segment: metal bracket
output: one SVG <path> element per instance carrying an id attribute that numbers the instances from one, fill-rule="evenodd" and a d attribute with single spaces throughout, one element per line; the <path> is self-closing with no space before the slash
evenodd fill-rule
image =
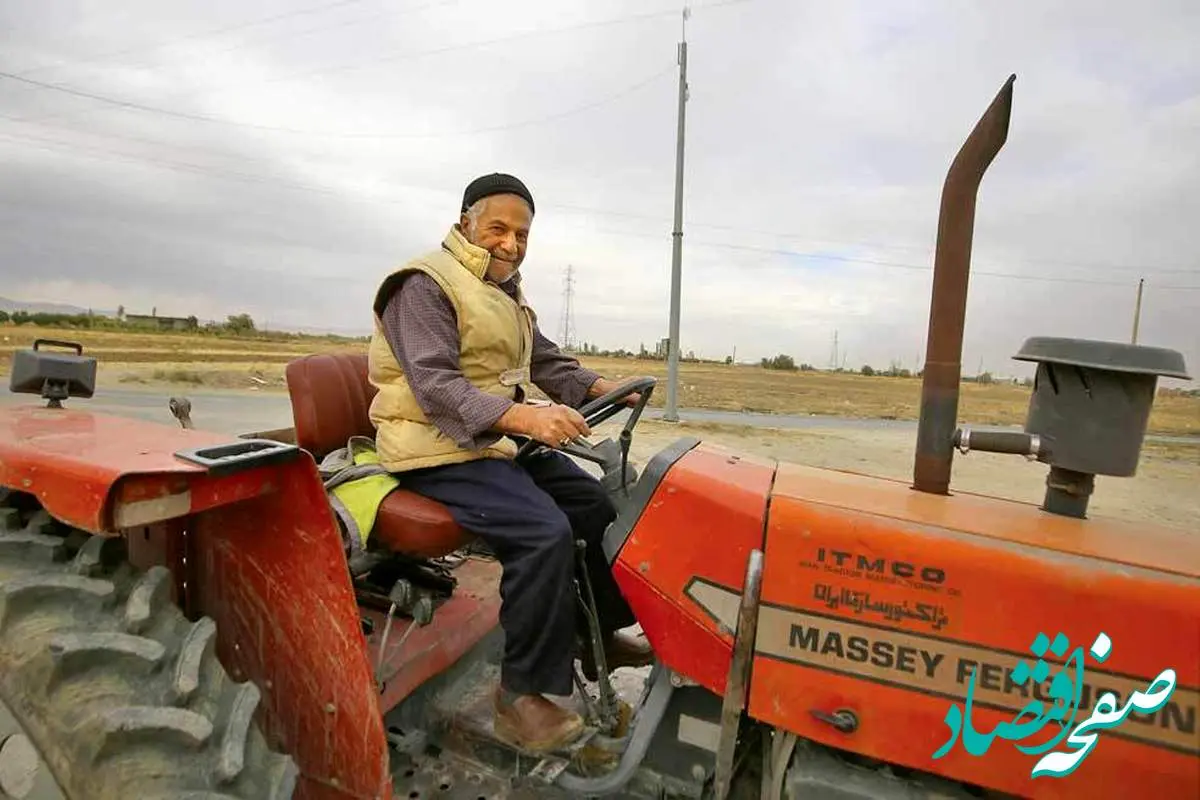
<path id="1" fill-rule="evenodd" d="M 610 677 L 602 640 L 597 607 L 586 562 L 586 542 L 582 540 L 575 541 L 578 572 L 582 580 L 577 580 L 577 596 L 581 604 L 588 624 L 590 642 L 584 643 L 591 647 L 593 659 L 597 668 L 597 682 L 599 689 L 599 697 L 595 711 L 598 723 L 604 735 L 611 734 L 620 723 L 620 714 L 618 698 Z"/>
<path id="2" fill-rule="evenodd" d="M 714 800 L 725 800 L 731 788 L 735 752 L 742 714 L 745 708 L 755 645 L 763 575 L 764 553 L 756 549 L 751 551 L 747 562 L 731 660 L 722 707 L 721 723 L 715 769 L 713 796 Z"/>

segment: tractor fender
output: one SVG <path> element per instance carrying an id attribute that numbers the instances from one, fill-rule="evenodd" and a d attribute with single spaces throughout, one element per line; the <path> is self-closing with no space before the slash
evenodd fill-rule
<path id="1" fill-rule="evenodd" d="M 391 797 L 387 742 L 376 687 L 339 530 L 313 458 L 301 449 L 276 443 L 269 458 L 246 458 L 234 464 L 204 461 L 203 453 L 247 442 L 213 433 L 65 409 L 0 408 L 0 486 L 32 495 L 55 520 L 94 533 L 128 538 L 140 569 L 161 562 L 175 573 L 175 599 L 190 619 L 207 616 L 217 624 L 217 656 L 235 681 L 252 681 L 262 694 L 262 729 L 273 748 L 292 755 L 300 770 L 296 798 L 387 800 Z"/>

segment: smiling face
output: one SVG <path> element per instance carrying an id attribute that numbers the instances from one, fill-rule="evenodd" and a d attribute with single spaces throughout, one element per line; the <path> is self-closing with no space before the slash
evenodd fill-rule
<path id="1" fill-rule="evenodd" d="M 511 193 L 485 197 L 461 215 L 460 228 L 469 242 L 488 251 L 492 256 L 486 276 L 491 280 L 500 283 L 509 279 L 519 268 L 525 256 L 527 243 L 532 221 L 532 211 L 524 199 Z"/>

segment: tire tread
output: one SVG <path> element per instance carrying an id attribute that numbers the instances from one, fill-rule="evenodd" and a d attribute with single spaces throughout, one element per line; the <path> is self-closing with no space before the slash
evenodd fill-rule
<path id="1" fill-rule="evenodd" d="M 87 536 L 52 519 L 43 509 L 30 513 L 9 507 L 0 493 L 0 697 L 38 749 L 68 800 L 169 797 L 196 800 L 285 800 L 292 796 L 298 773 L 293 759 L 270 750 L 254 718 L 261 697 L 255 684 L 233 682 L 216 659 L 216 626 L 209 617 L 190 623 L 171 599 L 171 572 L 160 566 L 139 573 L 126 563 L 122 539 Z"/>

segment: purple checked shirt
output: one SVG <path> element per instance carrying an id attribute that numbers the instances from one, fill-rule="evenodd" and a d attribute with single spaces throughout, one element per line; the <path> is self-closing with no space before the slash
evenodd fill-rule
<path id="1" fill-rule="evenodd" d="M 417 401 L 428 419 L 446 435 L 466 449 L 479 450 L 500 439 L 502 435 L 490 429 L 514 403 L 509 399 L 488 394 L 474 387 L 462 374 L 459 367 L 460 342 L 455 310 L 439 285 L 427 275 L 416 273 L 407 277 L 392 294 L 381 317 L 387 340 L 408 379 Z M 554 401 L 577 408 L 585 402 L 588 388 L 602 376 L 581 366 L 577 360 L 565 354 L 535 327 L 531 369 L 531 381 Z M 514 300 L 520 276 L 500 286 Z M 519 388 L 517 402 L 525 400 Z"/>

